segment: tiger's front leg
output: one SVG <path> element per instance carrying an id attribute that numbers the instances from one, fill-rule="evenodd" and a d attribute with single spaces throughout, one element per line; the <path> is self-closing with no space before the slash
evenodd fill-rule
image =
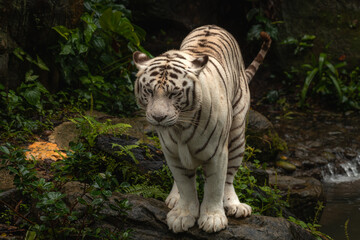
<path id="1" fill-rule="evenodd" d="M 203 201 L 201 205 L 200 216 L 198 222 L 200 228 L 207 232 L 217 232 L 227 227 L 228 223 L 227 217 L 226 217 L 223 205 L 224 186 L 225 182 L 227 166 L 227 149 L 222 150 L 218 156 L 213 158 L 203 167 L 205 176 L 204 196 Z"/>
<path id="2" fill-rule="evenodd" d="M 190 228 L 195 225 L 196 220 L 199 215 L 199 203 L 196 189 L 196 185 L 195 181 L 196 177 L 196 173 L 195 170 L 191 170 L 184 168 L 181 164 L 180 160 L 176 159 L 171 159 L 167 158 L 167 162 L 175 180 L 174 187 L 177 186 L 180 196 L 176 204 L 170 211 L 167 215 L 167 223 L 170 229 L 175 233 L 180 232 L 186 231 Z"/>

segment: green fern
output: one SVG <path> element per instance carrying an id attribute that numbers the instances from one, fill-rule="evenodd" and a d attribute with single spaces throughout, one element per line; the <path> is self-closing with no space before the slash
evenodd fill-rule
<path id="1" fill-rule="evenodd" d="M 95 145 L 95 140 L 97 136 L 103 134 L 107 133 L 111 133 L 114 135 L 120 135 L 126 132 L 127 129 L 131 128 L 131 125 L 122 123 L 114 124 L 112 124 L 110 119 L 107 119 L 105 123 L 98 122 L 94 117 L 85 115 L 81 115 L 81 117 L 77 118 L 70 119 L 70 121 L 76 124 L 77 128 L 81 129 L 80 130 L 80 137 L 84 138 L 91 148 Z"/>
<path id="2" fill-rule="evenodd" d="M 164 200 L 167 196 L 167 194 L 163 192 L 163 191 L 160 187 L 156 185 L 150 186 L 146 184 L 138 184 L 123 188 L 124 193 L 129 194 L 141 195 L 142 196 L 146 198 L 151 198 L 151 197 Z"/>
<path id="3" fill-rule="evenodd" d="M 131 151 L 132 149 L 137 148 L 140 146 L 138 145 L 128 145 L 124 146 L 114 143 L 112 143 L 112 148 L 117 147 L 118 147 L 122 150 L 118 151 L 115 151 L 116 154 L 121 155 L 127 155 L 131 157 L 136 164 L 139 164 L 139 162 L 135 157 L 133 153 Z"/>

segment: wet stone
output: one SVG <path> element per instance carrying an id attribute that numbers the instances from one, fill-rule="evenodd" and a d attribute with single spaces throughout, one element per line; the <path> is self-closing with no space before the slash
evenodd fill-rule
<path id="1" fill-rule="evenodd" d="M 318 180 L 312 177 L 294 177 L 290 176 L 270 175 L 269 180 L 270 185 L 276 186 L 280 190 L 283 197 L 289 198 L 290 207 L 290 211 L 296 215 L 299 218 L 305 221 L 311 220 L 315 215 L 316 210 L 315 209 L 318 201 L 324 201 L 324 196 L 322 183 Z"/>

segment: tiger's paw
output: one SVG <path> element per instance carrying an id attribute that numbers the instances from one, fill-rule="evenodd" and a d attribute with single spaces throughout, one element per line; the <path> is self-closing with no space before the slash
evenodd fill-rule
<path id="1" fill-rule="evenodd" d="M 195 225 L 196 218 L 198 217 L 198 210 L 196 211 L 191 211 L 190 208 L 184 207 L 185 208 L 181 208 L 178 206 L 174 208 L 167 214 L 167 224 L 170 230 L 171 230 L 175 233 L 187 231 L 187 230 Z M 196 213 L 195 215 L 193 214 Z"/>
<path id="2" fill-rule="evenodd" d="M 252 208 L 248 205 L 243 203 L 238 202 L 238 203 L 231 204 L 229 203 L 225 204 L 224 202 L 224 207 L 226 211 L 226 215 L 229 216 L 233 216 L 236 218 L 242 217 L 246 217 L 250 216 L 252 212 Z"/>
<path id="3" fill-rule="evenodd" d="M 204 213 L 200 215 L 200 217 L 198 221 L 199 228 L 209 233 L 216 232 L 226 228 L 228 224 L 228 221 L 226 216 L 225 215 L 224 211 L 216 211 L 214 212 L 208 213 Z"/>
<path id="4" fill-rule="evenodd" d="M 178 192 L 171 192 L 166 199 L 165 202 L 168 208 L 173 209 L 175 207 L 179 200 L 180 196 Z"/>
<path id="5" fill-rule="evenodd" d="M 252 211 L 251 207 L 248 205 L 240 202 L 238 198 L 232 185 L 230 186 L 226 186 L 225 188 L 223 202 L 225 211 L 227 216 L 233 216 L 237 218 L 242 217 L 247 217 L 251 215 Z"/>

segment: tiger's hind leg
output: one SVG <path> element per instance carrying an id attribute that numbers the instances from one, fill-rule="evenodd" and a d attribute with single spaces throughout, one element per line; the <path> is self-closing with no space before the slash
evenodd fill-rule
<path id="1" fill-rule="evenodd" d="M 224 196 L 223 200 L 226 213 L 227 216 L 233 216 L 237 218 L 250 216 L 252 211 L 251 207 L 248 205 L 240 202 L 234 188 L 233 183 L 234 178 L 239 167 L 241 165 L 245 149 L 245 117 L 235 117 L 231 128 L 230 133 L 228 148 L 229 153 L 228 158 L 228 163 L 226 179 L 224 191 Z"/>

